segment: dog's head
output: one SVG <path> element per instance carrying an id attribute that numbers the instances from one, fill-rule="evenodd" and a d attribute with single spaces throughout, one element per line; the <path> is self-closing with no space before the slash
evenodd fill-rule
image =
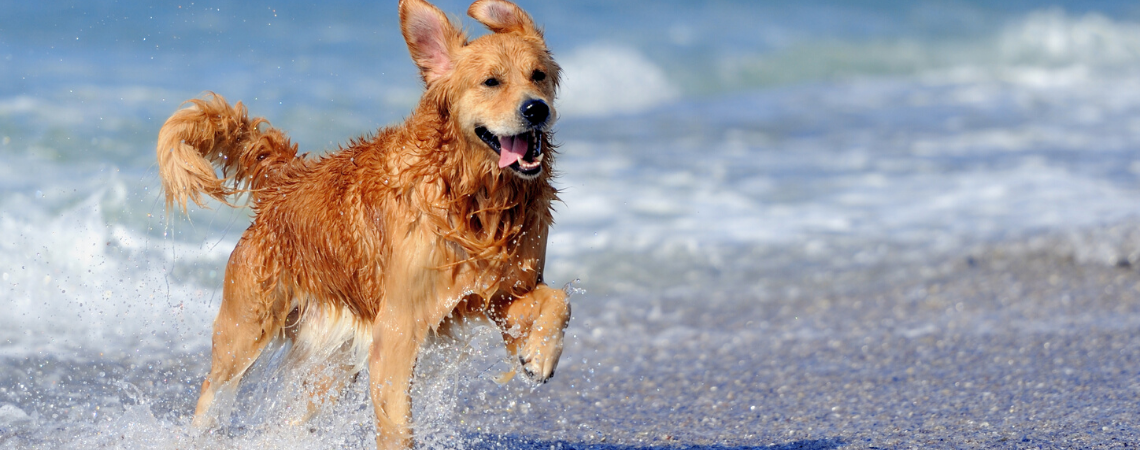
<path id="1" fill-rule="evenodd" d="M 528 14 L 514 4 L 505 0 L 477 0 L 468 10 L 469 15 L 488 27 L 492 33 L 468 42 L 462 30 L 455 28 L 440 10 L 423 0 L 401 0 L 399 6 L 402 31 L 413 59 L 419 68 L 428 90 L 425 96 L 446 104 L 447 115 L 463 139 L 502 171 L 508 171 L 524 179 L 534 179 L 548 169 L 549 133 L 556 117 L 553 102 L 561 70 L 547 50 L 542 34 Z"/>

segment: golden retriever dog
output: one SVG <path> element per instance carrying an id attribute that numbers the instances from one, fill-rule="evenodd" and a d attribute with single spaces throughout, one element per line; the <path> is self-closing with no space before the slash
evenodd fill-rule
<path id="1" fill-rule="evenodd" d="M 250 118 L 240 101 L 232 107 L 218 94 L 191 100 L 166 121 L 158 136 L 157 155 L 168 211 L 176 204 L 185 213 L 188 199 L 203 207 L 206 195 L 227 204 L 231 197 L 246 195 L 256 215 L 227 262 L 221 307 L 213 326 L 211 370 L 202 386 L 193 423 L 206 429 L 216 424 L 215 400 L 235 394 L 238 382 L 270 342 L 283 338 L 293 343 L 290 351 L 336 370 L 315 371 L 305 384 L 312 409 L 321 396 L 332 395 L 367 365 L 379 449 L 412 448 L 410 384 L 420 347 L 433 334 L 445 333 L 456 320 L 486 318 L 500 329 L 508 352 L 519 360 L 524 373 L 540 383 L 552 377 L 562 350 L 564 330 L 571 314 L 565 291 L 545 285 L 542 273 L 556 190 L 551 184 L 553 155 L 551 127 L 556 115 L 553 103 L 560 72 L 531 16 L 506 0 L 478 0 L 467 12 L 493 32 L 470 41 L 439 9 L 423 0 L 401 0 L 398 5 L 402 33 L 425 84 L 424 96 L 404 123 L 385 128 L 321 158 L 306 158 L 288 138 L 262 118 Z"/>

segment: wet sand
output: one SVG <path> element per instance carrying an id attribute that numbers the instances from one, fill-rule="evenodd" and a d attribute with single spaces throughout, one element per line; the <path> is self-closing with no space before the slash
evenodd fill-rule
<path id="1" fill-rule="evenodd" d="M 661 448 L 665 447 L 822 449 L 849 448 L 1133 448 L 1140 441 L 1140 273 L 1123 258 L 1117 265 L 1087 259 L 1065 247 L 1065 239 L 1049 238 L 983 247 L 930 265 L 893 265 L 784 278 L 767 299 L 714 291 L 704 300 L 685 293 L 681 298 L 634 299 L 618 294 L 584 298 L 575 305 L 572 339 L 558 376 L 547 386 L 520 395 L 532 404 L 528 412 L 485 417 L 487 427 L 512 435 L 508 448 Z M 644 302 L 648 308 L 639 311 L 633 303 Z"/>

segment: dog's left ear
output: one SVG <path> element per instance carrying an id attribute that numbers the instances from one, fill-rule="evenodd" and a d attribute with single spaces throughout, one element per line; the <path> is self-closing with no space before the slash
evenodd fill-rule
<path id="1" fill-rule="evenodd" d="M 496 33 L 517 33 L 542 37 L 541 31 L 537 29 L 534 22 L 530 16 L 515 4 L 505 0 L 478 0 L 468 8 L 468 15 L 480 22 Z"/>

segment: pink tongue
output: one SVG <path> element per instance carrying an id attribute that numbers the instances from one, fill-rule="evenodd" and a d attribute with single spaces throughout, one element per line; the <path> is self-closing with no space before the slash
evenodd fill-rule
<path id="1" fill-rule="evenodd" d="M 500 154 L 499 168 L 504 168 L 513 164 L 523 158 L 528 149 L 528 141 L 527 137 L 524 133 L 523 135 L 500 137 L 500 145 L 501 149 Z"/>

